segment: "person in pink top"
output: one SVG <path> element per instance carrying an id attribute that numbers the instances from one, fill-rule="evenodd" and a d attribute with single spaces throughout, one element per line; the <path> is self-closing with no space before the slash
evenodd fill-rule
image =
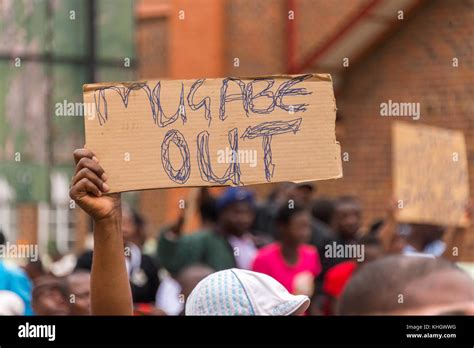
<path id="1" fill-rule="evenodd" d="M 290 207 L 286 204 L 279 209 L 276 218 L 276 223 L 278 230 L 279 241 L 268 245 L 260 249 L 255 258 L 251 270 L 269 275 L 281 283 L 290 293 L 311 296 L 314 290 L 314 280 L 321 270 L 321 266 L 318 253 L 316 248 L 305 243 L 310 239 L 311 229 L 311 218 L 309 213 L 302 207 L 297 205 Z"/>

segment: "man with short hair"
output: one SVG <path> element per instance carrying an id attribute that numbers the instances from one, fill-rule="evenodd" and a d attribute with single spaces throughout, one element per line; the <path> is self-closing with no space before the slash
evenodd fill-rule
<path id="1" fill-rule="evenodd" d="M 223 194 L 216 200 L 217 220 L 214 228 L 210 231 L 205 231 L 182 236 L 180 229 L 169 228 L 160 234 L 158 245 L 158 262 L 171 273 L 176 274 L 185 267 L 197 263 L 204 264 L 216 270 L 221 270 L 235 267 L 249 269 L 257 250 L 253 241 L 250 231 L 255 215 L 254 208 L 254 196 L 250 191 L 237 187 L 232 187 L 225 190 Z"/>
<path id="2" fill-rule="evenodd" d="M 90 273 L 86 271 L 81 270 L 73 273 L 69 275 L 66 279 L 69 295 L 71 315 L 90 315 Z"/>
<path id="3" fill-rule="evenodd" d="M 399 255 L 383 258 L 368 264 L 355 273 L 345 288 L 339 303 L 338 310 L 339 315 L 432 315 L 465 314 L 474 315 L 474 281 L 469 275 L 454 264 L 443 259 L 423 256 L 414 256 Z"/>
<path id="4" fill-rule="evenodd" d="M 359 200 L 352 196 L 342 196 L 334 201 L 333 211 L 331 215 L 330 225 L 332 232 L 332 236 L 323 236 L 312 242 L 318 249 L 321 260 L 322 270 L 317 277 L 315 285 L 315 291 L 312 302 L 311 314 L 318 315 L 323 314 L 323 312 L 327 312 L 324 308 L 327 301 L 331 294 L 327 294 L 323 286 L 328 270 L 341 263 L 352 259 L 352 255 L 335 256 L 333 252 L 329 258 L 327 255 L 328 248 L 334 248 L 334 246 L 354 244 L 358 241 L 358 234 L 362 224 L 362 209 Z"/>
<path id="5" fill-rule="evenodd" d="M 33 310 L 36 315 L 46 316 L 69 315 L 70 311 L 68 295 L 64 282 L 52 276 L 44 276 L 37 281 L 33 290 L 32 297 L 32 306 Z"/>

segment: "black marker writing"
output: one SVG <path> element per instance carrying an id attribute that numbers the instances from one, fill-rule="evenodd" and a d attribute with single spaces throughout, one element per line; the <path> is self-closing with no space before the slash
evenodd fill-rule
<path id="1" fill-rule="evenodd" d="M 177 130 L 169 130 L 166 134 L 162 143 L 161 150 L 161 154 L 162 164 L 165 171 L 170 179 L 178 184 L 182 184 L 186 182 L 189 178 L 191 169 L 189 148 L 185 139 L 183 135 Z M 170 143 L 173 143 L 179 148 L 183 162 L 182 166 L 179 170 L 175 170 L 172 165 L 170 161 L 169 154 L 169 147 Z"/>
<path id="2" fill-rule="evenodd" d="M 270 182 L 273 175 L 275 165 L 272 162 L 271 140 L 273 135 L 283 134 L 290 132 L 296 133 L 299 129 L 303 118 L 301 118 L 288 121 L 280 121 L 266 122 L 254 127 L 248 127 L 241 137 L 243 139 L 253 139 L 257 137 L 263 137 L 262 144 L 264 155 L 265 172 L 266 180 Z"/>
<path id="3" fill-rule="evenodd" d="M 186 121 L 186 113 L 184 103 L 184 86 L 183 82 L 181 87 L 180 102 L 177 111 L 170 118 L 165 115 L 161 105 L 160 98 L 161 86 L 161 82 L 158 82 L 155 87 L 153 91 L 153 98 L 158 108 L 159 113 L 158 122 L 159 127 L 165 127 L 170 124 L 175 122 L 179 115 L 181 117 L 184 125 Z"/>
<path id="4" fill-rule="evenodd" d="M 219 117 L 221 120 L 225 120 L 227 116 L 225 114 L 225 107 L 226 103 L 239 100 L 242 100 L 243 104 L 243 108 L 248 116 L 248 99 L 246 96 L 246 86 L 244 82 L 237 78 L 228 77 L 224 79 L 222 83 L 220 98 Z M 227 95 L 228 83 L 233 82 L 237 84 L 240 88 L 241 94 L 233 94 Z"/>
<path id="5" fill-rule="evenodd" d="M 221 184 L 225 184 L 229 181 L 236 185 L 241 184 L 240 179 L 241 172 L 240 171 L 240 165 L 237 160 L 235 163 L 231 163 L 222 177 L 217 176 L 212 169 L 209 151 L 209 133 L 206 131 L 201 131 L 197 137 L 197 159 L 200 173 L 202 180 L 213 183 Z M 230 147 L 232 151 L 238 152 L 238 132 L 237 128 L 228 131 L 228 136 Z"/>
<path id="6" fill-rule="evenodd" d="M 231 102 L 240 101 L 247 117 L 250 117 L 250 113 L 263 115 L 272 113 L 277 108 L 292 113 L 305 112 L 309 105 L 304 103 L 296 104 L 284 101 L 285 97 L 307 96 L 313 93 L 305 88 L 297 88 L 299 84 L 313 76 L 309 74 L 294 77 L 283 82 L 274 93 L 271 89 L 275 84 L 274 78 L 258 78 L 251 80 L 247 83 L 237 78 L 229 77 L 222 80 L 219 97 L 219 118 L 222 122 L 227 119 L 226 104 Z M 108 120 L 108 108 L 106 95 L 108 91 L 113 91 L 119 95 L 125 108 L 128 108 L 131 92 L 144 92 L 148 100 L 154 124 L 161 128 L 173 125 L 180 117 L 184 125 L 187 121 L 185 100 L 190 109 L 194 111 L 202 110 L 209 128 L 212 120 L 211 109 L 211 96 L 207 95 L 197 98 L 196 94 L 203 85 L 206 79 L 200 79 L 193 82 L 185 99 L 184 83 L 181 81 L 181 86 L 179 104 L 176 112 L 168 116 L 163 109 L 163 102 L 161 98 L 161 81 L 157 82 L 153 89 L 144 82 L 132 83 L 125 86 L 117 86 L 99 87 L 94 92 L 94 100 L 100 126 L 104 125 Z M 172 129 L 167 132 L 161 145 L 161 158 L 163 167 L 170 180 L 179 184 L 185 184 L 191 175 L 191 160 L 189 148 L 185 138 L 178 130 Z M 272 152 L 271 145 L 273 136 L 293 132 L 298 133 L 303 118 L 297 118 L 289 121 L 275 121 L 265 122 L 253 127 L 248 127 L 242 135 L 242 139 L 253 139 L 261 137 L 262 141 L 264 167 L 266 180 L 270 182 L 273 177 L 275 166 L 272 160 Z M 240 165 L 238 161 L 232 161 L 222 176 L 217 175 L 212 168 L 209 150 L 209 131 L 203 130 L 197 136 L 197 159 L 199 172 L 202 180 L 214 184 L 227 184 L 242 185 Z M 171 165 L 169 148 L 172 143 L 178 147 L 183 163 L 178 170 Z M 237 127 L 228 131 L 228 139 L 232 153 L 238 153 L 238 146 L 239 136 Z M 227 94 L 232 83 L 237 87 L 237 92 Z"/>
<path id="7" fill-rule="evenodd" d="M 291 88 L 296 84 L 308 79 L 312 76 L 308 74 L 293 78 L 281 84 L 278 89 L 275 95 L 275 102 L 277 106 L 284 110 L 288 111 L 297 112 L 306 111 L 308 104 L 303 104 L 287 105 L 283 103 L 283 97 L 288 96 L 299 96 L 313 94 L 304 88 Z"/>
<path id="8" fill-rule="evenodd" d="M 273 92 L 268 90 L 274 85 L 274 79 L 256 79 L 247 84 L 246 90 L 246 94 L 248 98 L 248 102 L 249 108 L 253 113 L 262 114 L 266 114 L 271 113 L 274 109 L 275 105 L 274 94 Z M 259 109 L 255 107 L 254 102 L 255 99 L 262 98 L 260 97 L 265 97 L 270 99 L 271 103 L 267 108 L 263 109 Z M 266 82 L 267 86 L 260 92 L 254 95 L 253 94 L 253 85 L 260 82 Z"/>
<path id="9" fill-rule="evenodd" d="M 189 93 L 187 97 L 188 105 L 190 106 L 191 110 L 196 111 L 200 109 L 200 108 L 204 106 L 205 112 L 205 119 L 209 121 L 208 124 L 209 126 L 211 122 L 211 116 L 210 112 L 211 100 L 209 96 L 206 97 L 201 100 L 198 104 L 194 104 L 193 100 L 196 90 L 203 84 L 205 80 L 204 79 L 200 79 L 193 83 L 193 84 L 190 89 Z"/>

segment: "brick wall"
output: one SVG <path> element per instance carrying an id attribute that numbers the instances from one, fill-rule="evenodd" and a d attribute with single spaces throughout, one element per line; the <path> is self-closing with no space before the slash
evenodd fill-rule
<path id="1" fill-rule="evenodd" d="M 473 32 L 472 25 L 474 2 L 469 0 L 457 1 L 432 1 L 427 3 L 401 26 L 399 30 L 386 40 L 345 76 L 346 84 L 337 98 L 338 109 L 343 118 L 341 122 L 343 136 L 339 138 L 343 150 L 349 152 L 349 161 L 343 164 L 344 176 L 342 180 L 324 182 L 319 185 L 323 194 L 336 195 L 343 192 L 355 194 L 361 198 L 367 222 L 372 219 L 383 215 L 386 204 L 391 195 L 391 142 L 390 129 L 395 118 L 384 118 L 379 115 L 380 103 L 388 100 L 416 102 L 421 103 L 421 117 L 417 122 L 448 128 L 463 130 L 466 137 L 468 154 L 471 196 L 474 192 L 474 112 L 473 103 L 474 89 Z M 474 239 L 471 232 L 466 243 L 468 250 L 474 250 Z M 453 68 L 452 63 L 453 56 L 459 58 L 459 67 Z"/>
<path id="2" fill-rule="evenodd" d="M 318 182 L 318 189 L 321 194 L 332 196 L 344 194 L 354 194 L 360 197 L 364 207 L 365 223 L 369 223 L 375 218 L 383 216 L 386 205 L 392 194 L 390 130 L 393 119 L 379 117 L 380 103 L 388 100 L 421 102 L 421 118 L 418 122 L 437 126 L 463 130 L 466 134 L 470 167 L 470 186 L 474 190 L 474 118 L 473 110 L 474 82 L 472 13 L 474 5 L 473 0 L 442 1 L 436 0 L 427 2 L 412 15 L 406 17 L 402 25 L 355 66 L 350 66 L 344 75 L 345 81 L 336 101 L 342 120 L 338 126 L 338 135 L 343 151 L 349 152 L 349 161 L 344 163 L 344 178 L 336 181 Z M 285 24 L 288 9 L 284 0 L 273 0 L 270 7 L 267 3 L 248 0 L 225 1 L 224 27 L 220 21 L 214 26 L 211 16 L 206 19 L 207 27 L 205 33 L 211 38 L 219 37 L 212 31 L 224 29 L 223 45 L 216 48 L 222 51 L 221 61 L 215 56 L 194 66 L 194 71 L 185 70 L 187 75 L 209 71 L 214 72 L 212 65 L 218 66 L 224 74 L 243 76 L 257 74 L 284 73 L 286 68 Z M 336 7 L 331 2 L 315 0 L 296 0 L 297 39 L 297 58 L 301 60 L 327 35 L 346 18 L 368 1 L 346 1 Z M 150 29 L 152 24 L 139 21 L 137 27 L 139 45 L 146 45 L 146 40 L 140 40 L 140 36 L 147 35 L 146 24 Z M 178 37 L 176 32 L 167 40 L 181 40 L 167 48 L 180 47 L 191 37 L 185 34 Z M 153 57 L 161 53 L 150 50 L 139 51 L 139 60 L 153 61 Z M 150 77 L 153 67 L 148 65 L 141 65 L 140 75 Z M 262 193 L 269 191 L 270 185 L 261 185 L 256 189 Z M 474 238 L 470 237 L 465 244 L 474 251 Z M 456 56 L 459 60 L 459 68 L 452 67 L 452 60 Z M 147 193 L 150 204 L 156 205 L 153 194 Z M 177 16 L 176 9 L 170 6 L 169 16 Z M 179 0 L 180 6 L 187 6 L 191 3 Z M 239 67 L 234 67 L 234 58 L 239 58 Z M 174 60 L 181 58 L 169 51 Z M 182 58 L 189 63 L 189 56 Z M 175 25 L 175 31 L 181 29 Z M 180 62 L 173 62 L 178 67 Z"/>

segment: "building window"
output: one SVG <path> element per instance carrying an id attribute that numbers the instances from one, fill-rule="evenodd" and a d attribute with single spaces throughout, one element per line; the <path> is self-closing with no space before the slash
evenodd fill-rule
<path id="1" fill-rule="evenodd" d="M 23 203 L 37 203 L 38 207 L 47 204 L 49 213 L 45 214 L 44 207 L 38 221 L 38 230 L 49 231 L 49 238 L 58 239 L 62 246 L 70 246 L 74 232 L 72 214 L 69 210 L 68 190 L 61 191 L 67 204 L 53 202 L 54 188 L 59 173 L 70 180 L 73 173 L 72 149 L 84 145 L 82 113 L 71 110 L 70 106 L 82 103 L 82 84 L 100 81 L 116 81 L 133 80 L 135 75 L 134 20 L 134 0 L 25 0 L 19 1 L 5 0 L 0 2 L 0 93 L 0 176 L 14 192 L 14 199 L 4 203 L 0 202 L 0 214 L 12 216 L 10 224 L 14 224 L 15 208 Z M 0 197 L 6 196 L 6 185 L 0 185 Z M 61 239 L 63 230 L 69 235 Z"/>

